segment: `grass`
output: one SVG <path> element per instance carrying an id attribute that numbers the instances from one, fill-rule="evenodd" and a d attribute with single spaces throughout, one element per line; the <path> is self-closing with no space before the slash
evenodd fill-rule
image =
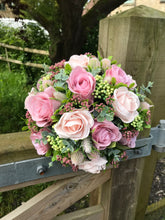
<path id="1" fill-rule="evenodd" d="M 16 71 L 10 72 L 3 63 L 0 66 L 0 133 L 8 133 L 21 131 L 23 126 L 25 125 L 24 121 L 26 112 L 24 108 L 24 101 L 28 93 L 31 89 L 32 85 L 28 85 L 28 81 L 27 75 L 23 72 Z M 16 190 L 0 193 L 0 218 L 8 213 L 20 205 L 21 203 L 26 201 L 44 189 L 52 183 L 45 183 Z"/>
<path id="2" fill-rule="evenodd" d="M 145 216 L 144 220 L 165 220 L 165 206 L 161 208 L 156 210 L 156 211 L 153 212 L 146 215 Z"/>
<path id="3" fill-rule="evenodd" d="M 52 184 L 54 182 L 50 182 L 50 183 L 39 184 L 32 186 L 25 187 L 21 189 L 14 190 L 1 193 L 0 194 L 0 218 L 7 214 L 22 204 L 22 203 L 27 201 L 34 196 Z"/>
<path id="4" fill-rule="evenodd" d="M 27 86 L 27 78 L 25 73 L 17 72 L 11 72 L 5 68 L 1 68 L 4 66 L 0 66 L 0 133 L 8 133 L 13 132 L 20 131 L 24 124 L 25 113 L 24 104 L 25 97 L 26 97 L 31 86 Z"/>

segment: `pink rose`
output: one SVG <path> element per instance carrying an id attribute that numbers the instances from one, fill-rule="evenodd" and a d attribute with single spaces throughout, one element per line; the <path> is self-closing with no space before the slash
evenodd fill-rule
<path id="1" fill-rule="evenodd" d="M 42 131 L 46 130 L 47 129 L 42 129 L 38 132 L 36 133 L 31 133 L 30 140 L 31 138 L 32 143 L 34 146 L 36 150 L 38 155 L 45 155 L 48 150 L 49 150 L 50 147 L 47 143 L 45 146 L 41 140 L 39 145 L 39 143 L 36 143 L 36 139 L 40 139 L 38 140 L 42 139 Z"/>
<path id="2" fill-rule="evenodd" d="M 135 83 L 134 87 L 136 87 L 136 81 L 132 79 L 132 76 L 126 74 L 121 68 L 116 65 L 112 65 L 111 69 L 107 69 L 106 72 L 104 80 L 105 80 L 110 83 L 112 79 L 112 77 L 116 79 L 116 84 L 121 83 L 127 84 L 128 86 L 132 83 Z"/>
<path id="3" fill-rule="evenodd" d="M 85 99 L 89 98 L 94 90 L 95 89 L 96 81 L 92 74 L 88 72 L 84 69 L 81 67 L 77 67 L 73 70 L 72 71 L 68 80 L 68 86 L 70 90 L 74 93 L 78 94 Z"/>
<path id="4" fill-rule="evenodd" d="M 25 110 L 26 108 L 29 112 L 34 122 L 35 120 L 38 127 L 45 127 L 49 126 L 52 122 L 51 116 L 52 116 L 56 109 L 58 109 L 61 103 L 61 102 L 55 100 L 50 98 L 55 98 L 54 95 L 55 89 L 52 87 L 46 88 L 44 92 L 39 92 L 35 95 L 31 94 L 26 98 L 25 103 Z"/>
<path id="5" fill-rule="evenodd" d="M 128 80 L 127 75 L 121 68 L 116 65 L 112 65 L 111 68 L 112 69 L 107 69 L 106 72 L 104 80 L 105 80 L 110 83 L 112 79 L 113 76 L 116 80 L 116 84 L 120 83 L 124 83 L 124 85 L 127 81 Z"/>
<path id="6" fill-rule="evenodd" d="M 105 170 L 106 168 L 106 163 L 108 162 L 105 158 L 101 157 L 100 157 L 99 153 L 96 153 L 92 155 L 91 153 L 91 159 L 92 160 L 88 161 L 87 160 L 82 163 L 78 165 L 79 169 L 86 171 L 84 172 L 95 173 L 100 173 L 101 170 Z"/>
<path id="7" fill-rule="evenodd" d="M 109 121 L 99 122 L 95 121 L 93 126 L 92 129 L 93 130 L 92 135 L 93 141 L 94 139 L 95 147 L 99 150 L 103 150 L 113 142 L 116 142 L 120 140 L 122 136 L 120 132 L 118 127 L 116 127 L 113 123 Z"/>
<path id="8" fill-rule="evenodd" d="M 72 112 L 68 112 L 63 114 L 59 121 L 53 127 L 55 131 L 60 138 L 68 138 L 74 140 L 78 140 L 86 138 L 89 134 L 90 132 L 90 128 L 93 126 L 94 122 L 94 121 L 89 111 L 79 109 Z"/>
<path id="9" fill-rule="evenodd" d="M 77 66 L 81 67 L 85 67 L 84 68 L 88 66 L 89 60 L 89 58 L 85 55 L 72 55 L 67 63 L 66 61 L 65 64 L 65 65 L 68 64 L 70 65 L 72 69 L 76 68 Z"/>
<path id="10" fill-rule="evenodd" d="M 114 90 L 114 96 L 113 98 L 114 100 L 112 104 L 116 115 L 117 116 L 125 123 L 129 123 L 133 121 L 134 119 L 138 114 L 137 109 L 139 108 L 140 104 L 140 102 L 138 96 L 134 93 L 128 90 L 129 89 L 125 87 L 121 87 L 119 88 Z"/>
<path id="11" fill-rule="evenodd" d="M 131 75 L 127 75 L 127 81 L 124 83 L 128 85 L 128 86 L 133 83 L 134 83 L 134 86 L 132 88 L 134 89 L 137 85 L 136 81 L 132 79 L 132 76 Z"/>

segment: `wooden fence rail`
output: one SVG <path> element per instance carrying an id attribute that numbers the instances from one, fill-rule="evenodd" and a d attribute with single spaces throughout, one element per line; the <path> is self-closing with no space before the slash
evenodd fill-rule
<path id="1" fill-rule="evenodd" d="M 34 49 L 28 48 L 17 47 L 17 46 L 5 44 L 4 43 L 0 43 L 0 47 L 4 47 L 5 49 L 5 51 L 6 57 L 0 56 L 0 60 L 8 62 L 9 69 L 10 71 L 10 64 L 9 64 L 10 62 L 13 63 L 21 65 L 29 66 L 31 67 L 42 68 L 42 69 L 44 68 L 43 64 L 40 64 L 28 62 L 23 63 L 22 61 L 17 60 L 9 58 L 8 55 L 7 48 L 10 49 L 22 51 L 32 53 L 43 55 L 49 56 L 49 52 L 47 51 Z"/>
<path id="2" fill-rule="evenodd" d="M 120 168 L 116 169 L 110 169 L 95 175 L 80 171 L 75 173 L 61 174 L 59 175 L 31 181 L 0 188 L 1 192 L 36 184 L 51 181 L 56 181 L 53 185 L 49 187 L 7 215 L 2 218 L 2 220 L 15 219 L 15 220 L 30 219 L 41 219 L 66 220 L 64 219 L 73 220 L 84 220 L 88 219 L 91 220 L 97 219 L 102 220 L 114 220 L 110 213 L 110 208 L 111 202 L 115 202 L 111 198 L 115 189 L 113 186 L 114 178 L 121 183 L 123 181 L 123 177 L 120 178 L 116 176 L 116 173 L 122 174 L 121 173 L 120 169 L 122 169 L 123 173 L 127 173 L 126 186 L 129 190 L 130 188 L 128 180 L 130 177 L 130 172 L 127 171 L 133 161 L 126 161 L 120 164 Z M 37 155 L 31 142 L 29 136 L 29 132 L 17 132 L 19 133 L 3 134 L 0 135 L 0 160 L 2 164 L 30 158 L 37 157 Z M 145 214 L 146 209 L 141 199 L 144 199 L 147 190 L 147 196 L 150 192 L 150 187 L 147 185 L 148 181 L 152 181 L 157 160 L 164 157 L 165 153 L 158 153 L 152 150 L 152 154 L 148 157 L 134 160 L 135 163 L 137 161 L 141 168 L 141 160 L 143 163 L 143 174 L 141 180 L 139 193 L 143 195 L 142 197 L 136 196 L 137 201 L 140 207 L 136 210 L 140 212 L 142 208 Z M 90 193 L 90 201 L 89 206 L 91 207 L 67 214 L 61 216 L 55 217 L 88 193 Z M 122 197 L 123 202 L 125 203 L 126 198 Z M 159 203 L 164 206 L 164 200 Z M 142 220 L 141 218 L 137 217 L 136 220 Z M 129 220 L 135 220 L 132 216 Z M 120 185 L 122 191 L 124 186 Z M 158 203 L 151 206 L 159 205 Z M 135 184 L 139 184 L 136 180 Z"/>

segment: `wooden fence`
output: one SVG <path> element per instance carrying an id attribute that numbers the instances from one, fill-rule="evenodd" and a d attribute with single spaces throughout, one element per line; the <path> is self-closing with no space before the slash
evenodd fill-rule
<path id="1" fill-rule="evenodd" d="M 71 172 L 66 174 L 53 176 L 49 177 L 39 178 L 37 180 L 29 181 L 0 188 L 0 192 L 11 190 L 31 185 L 52 181 L 56 181 L 55 183 L 35 196 L 31 199 L 1 219 L 4 220 L 14 220 L 43 219 L 66 220 L 64 219 L 73 220 L 110 220 L 119 219 L 134 220 L 136 215 L 132 213 L 133 216 L 126 216 L 126 218 L 114 218 L 118 215 L 115 213 L 114 217 L 110 212 L 110 208 L 112 201 L 114 204 L 113 195 L 113 191 L 117 189 L 116 199 L 120 201 L 120 191 L 124 190 L 122 182 L 127 182 L 126 188 L 127 186 L 128 190 L 131 190 L 129 195 L 127 192 L 128 200 L 130 195 L 134 197 L 134 193 L 129 186 L 134 180 L 130 174 L 134 172 L 133 177 L 136 177 L 134 168 L 138 168 L 138 172 L 141 177 L 141 171 L 143 173 L 141 180 L 135 179 L 136 189 L 138 185 L 140 187 L 139 194 L 136 193 L 136 199 L 140 207 L 136 210 L 145 214 L 144 203 L 145 198 L 150 194 L 150 185 L 146 185 L 152 181 L 153 176 L 152 176 L 158 159 L 165 156 L 165 153 L 163 154 L 153 151 L 150 157 L 143 158 L 126 161 L 120 165 L 120 167 L 116 169 L 109 169 L 106 171 L 99 174 L 91 174 L 80 171 L 78 172 Z M 29 137 L 29 132 L 17 132 L 19 133 L 3 134 L 0 135 L 0 160 L 2 164 L 28 159 L 30 159 L 38 157 Z M 56 216 L 64 211 L 64 210 L 89 193 L 90 200 L 89 207 L 71 213 L 58 216 Z M 117 207 L 119 213 L 123 213 L 125 217 L 125 210 L 121 207 Z M 120 184 L 120 190 L 118 187 L 114 189 L 115 185 L 114 183 Z M 124 204 L 127 200 L 127 198 L 121 197 Z M 121 172 L 124 174 L 119 181 Z M 152 208 L 153 207 L 148 207 L 147 212 Z M 129 169 L 127 167 L 134 165 L 134 166 Z M 122 180 L 123 177 L 127 177 L 126 179 Z M 135 219 L 142 220 L 142 218 L 137 218 Z M 140 193 L 143 197 L 139 197 Z M 140 167 L 137 167 L 137 162 Z M 134 184 L 132 189 L 135 187 Z M 155 204 L 151 206 L 156 206 Z"/>
<path id="2" fill-rule="evenodd" d="M 2 43 L 0 43 L 0 47 L 4 47 L 5 49 L 5 53 L 6 57 L 0 56 L 0 60 L 5 61 L 8 63 L 9 68 L 10 70 L 10 62 L 13 63 L 21 65 L 29 66 L 31 67 L 42 68 L 43 70 L 44 66 L 41 64 L 33 63 L 29 62 L 25 62 L 25 63 L 21 61 L 9 58 L 8 55 L 7 47 L 9 49 L 10 49 L 22 51 L 32 53 L 43 55 L 45 55 L 49 56 L 49 52 L 47 51 L 34 49 L 28 48 L 24 48 L 15 46 Z"/>
<path id="3" fill-rule="evenodd" d="M 27 220 L 45 219 L 64 220 L 64 219 L 73 220 L 143 220 L 146 210 L 156 164 L 158 159 L 165 156 L 165 154 L 152 151 L 151 156 L 126 161 L 120 164 L 119 168 L 108 170 L 99 174 L 88 174 L 81 172 L 64 175 L 60 175 L 56 177 L 41 179 L 40 182 L 51 180 L 58 180 L 58 181 L 25 203 L 9 214 L 2 218 L 2 220 Z M 121 63 L 123 68 L 136 79 L 138 84 L 142 81 L 144 83 L 150 80 L 155 82 L 155 86 L 151 97 L 159 114 L 154 114 L 154 122 L 157 126 L 159 120 L 164 118 L 164 86 L 164 75 L 165 61 L 163 56 L 165 49 L 164 41 L 165 25 L 165 16 L 155 10 L 148 8 L 140 6 L 118 15 L 111 18 L 103 19 L 100 24 L 99 45 L 99 50 L 105 58 L 110 54 Z M 14 134 L 0 135 L 1 143 L 0 152 L 6 163 L 10 158 L 15 161 L 17 153 L 22 151 L 22 155 L 18 159 L 30 158 L 34 157 L 31 143 L 27 138 L 27 134 L 23 137 L 25 133 L 19 134 Z M 60 216 L 56 216 L 88 193 L 90 193 L 90 207 L 82 210 Z M 1 189 L 2 191 L 37 183 L 39 181 L 34 181 L 17 186 L 17 184 L 13 186 Z M 155 37 L 158 32 L 158 38 Z M 16 148 L 12 147 L 14 143 Z M 17 152 L 15 153 L 17 147 Z"/>

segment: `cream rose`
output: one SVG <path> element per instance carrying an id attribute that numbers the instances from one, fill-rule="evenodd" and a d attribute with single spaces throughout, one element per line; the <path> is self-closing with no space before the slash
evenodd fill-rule
<path id="1" fill-rule="evenodd" d="M 105 70 L 109 68 L 110 68 L 111 64 L 111 61 L 109 59 L 105 58 L 101 60 L 102 69 Z"/>
<path id="2" fill-rule="evenodd" d="M 68 138 L 74 140 L 79 140 L 88 137 L 90 130 L 90 128 L 94 125 L 94 121 L 89 111 L 85 110 L 77 109 L 76 111 L 64 113 L 58 122 L 53 127 L 55 131 L 60 138 Z"/>
<path id="3" fill-rule="evenodd" d="M 78 66 L 85 68 L 88 66 L 89 61 L 89 57 L 88 57 L 85 55 L 72 55 L 67 63 L 66 61 L 65 64 L 65 65 L 68 64 L 70 65 L 72 69 L 76 68 Z"/>
<path id="4" fill-rule="evenodd" d="M 133 121 L 134 119 L 138 114 L 137 109 L 139 108 L 140 104 L 140 102 L 138 96 L 134 93 L 128 90 L 129 89 L 125 87 L 121 87 L 119 88 L 114 90 L 114 97 L 113 106 L 116 116 L 117 116 L 125 123 L 129 123 Z"/>
<path id="5" fill-rule="evenodd" d="M 78 163 L 78 167 L 80 170 L 84 170 L 85 172 L 94 173 L 92 174 L 96 173 L 100 173 L 101 170 L 105 170 L 106 169 L 106 165 L 108 161 L 103 157 L 102 156 L 101 158 L 99 153 L 90 153 L 92 154 L 88 155 L 90 160 L 87 161 L 87 160 L 79 164 Z"/>

